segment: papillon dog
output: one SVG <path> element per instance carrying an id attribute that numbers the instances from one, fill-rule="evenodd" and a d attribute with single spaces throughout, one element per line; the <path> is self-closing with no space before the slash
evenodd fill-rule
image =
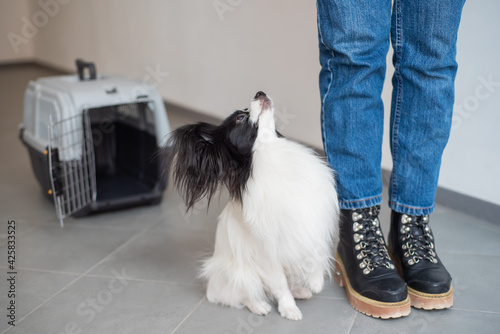
<path id="1" fill-rule="evenodd" d="M 213 255 L 203 262 L 201 276 L 207 280 L 206 296 L 210 302 L 238 308 L 245 306 L 254 314 L 267 315 L 271 310 L 270 301 L 276 301 L 280 315 L 291 320 L 302 320 L 302 313 L 296 305 L 295 299 L 307 299 L 323 289 L 325 275 L 330 275 L 333 244 L 337 239 L 339 210 L 333 171 L 313 150 L 283 137 L 275 130 L 274 109 L 272 101 L 265 93 L 258 91 L 248 109 L 235 111 L 218 126 L 206 123 L 200 123 L 183 126 L 172 132 L 165 150 L 173 172 L 174 182 L 184 199 L 188 210 L 199 200 L 206 197 L 209 201 L 220 187 L 228 188 L 230 200 L 219 216 Z"/>

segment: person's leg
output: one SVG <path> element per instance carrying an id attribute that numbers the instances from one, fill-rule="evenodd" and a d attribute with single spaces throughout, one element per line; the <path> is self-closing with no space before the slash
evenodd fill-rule
<path id="1" fill-rule="evenodd" d="M 318 25 L 321 69 L 320 76 L 320 87 L 322 103 L 322 131 L 324 147 L 329 164 L 336 170 L 341 213 L 340 238 L 337 248 L 335 278 L 340 285 L 345 287 L 349 301 L 354 308 L 367 315 L 383 318 L 401 317 L 410 314 L 410 305 L 405 282 L 398 276 L 394 264 L 388 255 L 378 218 L 379 208 L 382 198 L 381 155 L 384 110 L 381 97 L 386 67 L 386 56 L 389 46 L 390 30 L 391 0 L 369 1 L 355 0 L 318 0 Z"/>
<path id="2" fill-rule="evenodd" d="M 417 1 L 395 0 L 393 10 L 391 36 L 394 52 L 393 61 L 395 68 L 393 79 L 393 92 L 391 110 L 391 123 L 390 140 L 393 165 L 389 191 L 390 208 L 398 212 L 413 215 L 427 215 L 433 211 L 442 154 L 450 133 L 454 98 L 454 81 L 457 69 L 457 64 L 455 59 L 457 34 L 464 0 Z"/>
<path id="3" fill-rule="evenodd" d="M 360 0 L 354 1 L 325 1 L 321 0 L 317 2 L 318 8 L 318 25 L 321 69 L 319 81 L 322 104 L 321 118 L 324 149 L 329 163 L 336 172 L 338 193 L 341 209 L 354 209 L 370 207 L 382 203 L 381 153 L 384 109 L 381 96 L 386 70 L 386 57 L 390 41 L 390 28 L 391 0 L 371 1 Z"/>
<path id="4" fill-rule="evenodd" d="M 391 110 L 391 150 L 393 158 L 393 167 L 389 192 L 390 196 L 389 204 L 392 209 L 389 248 L 407 283 L 412 306 L 427 309 L 440 309 L 453 306 L 453 292 L 450 275 L 436 253 L 435 240 L 429 225 L 429 215 L 434 209 L 434 204 L 442 153 L 448 140 L 451 126 L 454 97 L 454 81 L 457 69 L 457 64 L 455 59 L 457 34 L 464 0 L 417 1 L 407 0 L 395 0 L 393 9 L 391 37 L 393 43 L 395 72 L 393 79 L 393 96 Z"/>

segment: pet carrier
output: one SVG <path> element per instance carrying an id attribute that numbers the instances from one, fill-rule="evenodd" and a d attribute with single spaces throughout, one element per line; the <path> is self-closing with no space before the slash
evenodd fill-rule
<path id="1" fill-rule="evenodd" d="M 143 204 L 160 203 L 166 184 L 166 174 L 161 171 L 162 162 L 156 156 L 157 149 L 163 145 L 170 128 L 163 101 L 154 87 L 143 82 L 121 77 L 107 76 L 97 76 L 94 64 L 77 60 L 78 76 L 60 76 L 41 78 L 29 83 L 25 93 L 23 122 L 20 126 L 20 138 L 28 149 L 34 173 L 44 192 L 54 200 L 57 214 L 62 226 L 63 219 L 69 215 L 82 216 L 95 212 L 118 209 Z"/>

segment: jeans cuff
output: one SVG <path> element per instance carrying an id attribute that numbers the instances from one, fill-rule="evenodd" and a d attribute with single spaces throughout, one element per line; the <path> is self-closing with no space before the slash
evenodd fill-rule
<path id="1" fill-rule="evenodd" d="M 339 202 L 340 209 L 346 209 L 350 210 L 366 208 L 381 204 L 382 200 L 382 196 L 381 194 L 376 196 L 358 200 L 347 201 L 341 200 Z"/>
<path id="2" fill-rule="evenodd" d="M 420 216 L 424 215 L 428 215 L 433 212 L 435 208 L 435 204 L 433 202 L 432 206 L 426 207 L 417 207 L 403 204 L 392 201 L 388 204 L 392 210 L 403 214 Z"/>

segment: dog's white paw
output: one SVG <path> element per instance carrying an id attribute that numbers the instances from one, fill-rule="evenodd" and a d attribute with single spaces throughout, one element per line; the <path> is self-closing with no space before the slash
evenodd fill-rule
<path id="1" fill-rule="evenodd" d="M 291 290 L 292 294 L 295 299 L 310 299 L 312 296 L 312 291 L 305 287 L 297 287 Z"/>
<path id="2" fill-rule="evenodd" d="M 324 279 L 323 275 L 316 275 L 309 280 L 308 285 L 312 293 L 316 294 L 322 291 L 324 284 Z"/>
<path id="3" fill-rule="evenodd" d="M 252 302 L 246 303 L 247 308 L 253 313 L 259 315 L 265 315 L 269 314 L 272 308 L 267 302 L 263 301 L 259 302 Z"/>
<path id="4" fill-rule="evenodd" d="M 282 308 L 280 306 L 279 311 L 281 316 L 287 319 L 296 321 L 301 320 L 303 316 L 300 310 L 297 306 L 293 305 L 294 306 L 290 306 Z"/>

